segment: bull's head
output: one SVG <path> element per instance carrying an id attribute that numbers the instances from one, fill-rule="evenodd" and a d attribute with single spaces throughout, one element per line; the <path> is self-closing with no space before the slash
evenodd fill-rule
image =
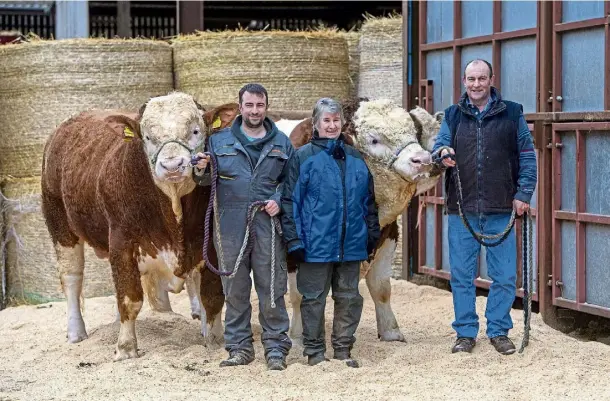
<path id="1" fill-rule="evenodd" d="M 207 126 L 203 118 L 203 110 L 191 96 L 180 92 L 174 92 L 164 96 L 152 98 L 140 108 L 140 132 L 149 161 L 152 174 L 156 181 L 166 183 L 180 183 L 192 175 L 190 163 L 192 155 L 203 149 L 205 143 Z"/>
<path id="2" fill-rule="evenodd" d="M 361 103 L 354 116 L 354 124 L 356 132 L 354 144 L 361 152 L 367 155 L 371 162 L 385 165 L 388 170 L 392 170 L 405 180 L 411 182 L 415 182 L 419 179 L 427 177 L 431 169 L 431 157 L 429 152 L 423 149 L 418 140 L 418 129 L 409 113 L 388 99 L 380 99 Z"/>
<path id="3" fill-rule="evenodd" d="M 206 112 L 195 100 L 191 95 L 178 92 L 173 92 L 167 95 L 152 98 L 142 106 L 139 112 L 140 132 L 149 161 L 152 174 L 156 181 L 166 184 L 181 183 L 192 177 L 191 157 L 204 150 L 207 137 L 214 130 L 226 127 L 228 119 L 233 119 L 226 115 L 225 110 L 219 108 Z"/>

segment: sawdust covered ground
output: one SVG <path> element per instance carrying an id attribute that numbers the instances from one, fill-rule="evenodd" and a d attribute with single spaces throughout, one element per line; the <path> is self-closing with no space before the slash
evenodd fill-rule
<path id="1" fill-rule="evenodd" d="M 188 300 L 185 293 L 171 297 L 177 315 L 152 314 L 146 305 L 137 322 L 138 345 L 143 354 L 139 359 L 113 363 L 112 357 L 119 326 L 115 321 L 113 297 L 87 299 L 85 320 L 91 337 L 80 344 L 70 345 L 65 342 L 66 303 L 48 304 L 46 308 L 31 306 L 14 307 L 0 312 L 0 400 L 136 400 L 196 399 L 209 400 L 550 400 L 585 400 L 610 399 L 608 376 L 610 364 L 610 347 L 600 342 L 585 342 L 560 333 L 544 325 L 537 314 L 532 319 L 532 341 L 524 353 L 505 357 L 496 353 L 484 336 L 485 324 L 483 314 L 486 298 L 478 297 L 477 304 L 482 323 L 478 346 L 473 354 L 450 354 L 453 335 L 450 325 L 453 316 L 451 294 L 444 290 L 393 280 L 393 307 L 406 338 L 407 343 L 382 343 L 377 340 L 374 308 L 363 280 L 360 287 L 365 297 L 365 310 L 358 332 L 354 355 L 364 367 L 354 370 L 335 360 L 312 367 L 307 366 L 300 345 L 295 345 L 289 357 L 289 368 L 283 372 L 268 372 L 264 366 L 256 306 L 253 315 L 257 356 L 255 362 L 245 367 L 219 369 L 218 363 L 226 354 L 222 348 L 206 348 L 199 334 L 198 322 L 191 320 Z M 522 312 L 515 310 L 513 316 L 515 328 L 510 334 L 519 346 L 522 332 Z M 330 305 L 327 309 L 327 334 L 332 311 Z"/>

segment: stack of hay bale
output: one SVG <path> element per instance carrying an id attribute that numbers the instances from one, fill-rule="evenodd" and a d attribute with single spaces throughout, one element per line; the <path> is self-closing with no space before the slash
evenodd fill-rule
<path id="1" fill-rule="evenodd" d="M 350 88 L 348 48 L 345 38 L 336 30 L 321 30 L 310 32 L 269 31 L 239 31 L 205 32 L 179 37 L 172 41 L 176 89 L 193 95 L 202 104 L 217 105 L 229 102 L 237 102 L 239 89 L 246 83 L 254 82 L 262 84 L 268 90 L 270 110 L 311 111 L 316 101 L 322 97 L 345 99 L 349 96 Z"/>
<path id="2" fill-rule="evenodd" d="M 362 26 L 359 45 L 360 57 L 358 88 L 358 96 L 367 97 L 371 99 L 388 98 L 392 100 L 398 105 L 402 105 L 403 69 L 402 15 L 395 14 L 387 17 L 368 17 Z M 402 274 L 402 215 L 398 219 L 400 237 L 393 263 L 393 276 L 399 278 Z"/>
<path id="3" fill-rule="evenodd" d="M 361 36 L 359 31 L 350 31 L 342 33 L 347 42 L 348 48 L 350 86 L 349 96 L 354 97 L 358 96 L 359 77 L 360 59 L 360 51 L 359 47 L 360 37 Z"/>
<path id="4" fill-rule="evenodd" d="M 398 105 L 402 105 L 403 69 L 402 20 L 401 15 L 394 15 L 389 17 L 379 18 L 368 17 L 361 29 L 360 44 L 360 58 L 358 96 L 367 97 L 372 99 L 387 98 L 394 100 Z"/>
<path id="5" fill-rule="evenodd" d="M 8 245 L 6 251 L 9 297 L 27 302 L 42 302 L 63 297 L 58 278 L 55 253 L 40 208 L 40 182 L 43 148 L 48 137 L 61 122 L 82 111 L 95 108 L 119 108 L 136 110 L 151 97 L 166 94 L 173 89 L 171 46 L 161 41 L 139 40 L 77 39 L 57 41 L 37 41 L 0 47 L 0 111 L 0 180 L 3 194 L 9 199 L 5 204 L 6 213 L 5 217 Z M 113 294 L 114 290 L 109 263 L 105 260 L 98 259 L 90 248 L 86 246 L 85 259 L 84 297 Z"/>

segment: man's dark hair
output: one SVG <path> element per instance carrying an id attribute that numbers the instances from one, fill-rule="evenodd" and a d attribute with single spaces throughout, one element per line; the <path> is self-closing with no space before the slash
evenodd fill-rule
<path id="1" fill-rule="evenodd" d="M 247 92 L 260 95 L 264 95 L 266 103 L 267 106 L 268 104 L 268 97 L 266 89 L 261 85 L 259 84 L 253 83 L 249 83 L 242 87 L 239 92 L 239 103 L 241 106 L 242 102 L 243 95 L 247 90 Z"/>
<path id="2" fill-rule="evenodd" d="M 490 72 L 489 78 L 493 77 L 493 69 L 491 63 L 483 59 L 473 59 L 467 63 L 464 69 L 464 78 L 465 76 L 465 71 L 468 66 L 472 63 L 475 62 L 481 62 L 485 63 L 488 67 Z"/>

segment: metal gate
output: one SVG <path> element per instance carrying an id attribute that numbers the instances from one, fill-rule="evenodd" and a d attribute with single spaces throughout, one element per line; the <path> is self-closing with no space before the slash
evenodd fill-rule
<path id="1" fill-rule="evenodd" d="M 610 292 L 606 289 L 610 279 L 610 198 L 610 178 L 604 175 L 610 172 L 609 164 L 604 160 L 610 152 L 610 122 L 563 122 L 568 119 L 576 120 L 577 114 L 585 114 L 582 119 L 591 120 L 594 115 L 605 110 L 610 110 L 610 2 L 591 1 L 587 2 L 554 2 L 552 20 L 552 55 L 554 60 L 552 72 L 552 94 L 548 100 L 552 107 L 552 111 L 563 117 L 562 121 L 553 123 L 550 141 L 552 170 L 551 181 L 551 245 L 552 277 L 550 281 L 553 305 L 572 309 L 592 314 L 610 317 Z"/>
<path id="2" fill-rule="evenodd" d="M 552 286 L 553 304 L 559 306 L 603 316 L 610 317 L 610 292 L 607 287 L 610 277 L 610 197 L 610 164 L 606 161 L 610 152 L 610 121 L 596 123 L 556 123 L 552 125 L 552 161 L 553 165 L 552 180 L 552 239 L 553 248 L 552 257 L 553 281 Z"/>

